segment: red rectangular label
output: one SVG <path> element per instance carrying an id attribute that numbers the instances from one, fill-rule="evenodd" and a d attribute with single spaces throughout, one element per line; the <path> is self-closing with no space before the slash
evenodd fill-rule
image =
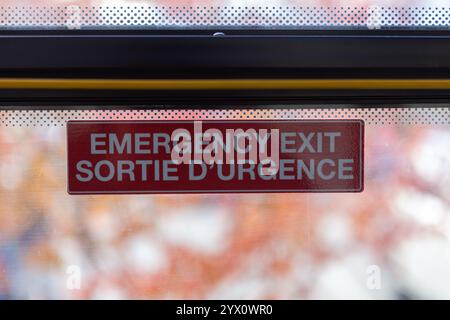
<path id="1" fill-rule="evenodd" d="M 71 121 L 67 122 L 68 160 L 68 193 L 73 194 L 191 193 L 270 192 L 361 192 L 363 188 L 363 175 L 364 123 L 360 120 L 250 120 L 246 121 Z"/>

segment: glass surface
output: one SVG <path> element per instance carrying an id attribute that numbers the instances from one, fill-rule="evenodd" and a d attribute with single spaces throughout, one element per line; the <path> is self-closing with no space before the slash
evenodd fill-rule
<path id="1" fill-rule="evenodd" d="M 4 29 L 46 29 L 50 28 L 65 29 L 209 29 L 213 28 L 236 29 L 343 29 L 448 29 L 450 25 L 450 5 L 448 0 L 309 0 L 304 1 L 296 0 L 221 0 L 211 1 L 195 0 L 191 1 L 159 0 L 149 1 L 129 0 L 75 0 L 71 1 L 51 0 L 0 0 L 0 27 Z"/>
<path id="2" fill-rule="evenodd" d="M 360 299 L 450 298 L 450 156 L 450 107 L 441 106 L 429 108 L 413 108 L 367 109 L 346 107 L 332 108 L 230 110 L 28 111 L 0 111 L 0 298 L 140 298 L 163 299 L 169 298 L 298 299 L 356 298 Z M 66 120 L 87 119 L 220 119 L 364 119 L 366 123 L 365 152 L 365 191 L 357 194 L 241 194 L 110 196 L 69 196 L 66 191 Z"/>

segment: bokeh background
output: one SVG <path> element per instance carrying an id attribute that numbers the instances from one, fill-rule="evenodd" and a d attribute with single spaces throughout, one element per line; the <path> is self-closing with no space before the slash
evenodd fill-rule
<path id="1" fill-rule="evenodd" d="M 52 118 L 32 113 L 19 121 L 10 114 L 0 113 L 0 298 L 7 299 L 104 299 L 127 298 L 160 299 L 181 298 L 198 299 L 320 299 L 343 298 L 370 299 L 450 298 L 450 112 L 448 106 L 441 115 L 445 120 L 421 125 L 421 114 L 409 124 L 382 123 L 366 125 L 365 192 L 358 194 L 270 194 L 99 196 L 69 196 L 66 191 L 66 158 L 65 127 L 51 122 Z M 0 19 L 17 22 L 18 17 L 8 16 L 7 7 L 33 6 L 194 5 L 258 5 L 267 3 L 262 0 L 172 1 L 104 0 L 86 1 L 0 0 Z M 449 6 L 448 0 L 390 0 L 368 1 L 345 0 L 337 1 L 316 0 L 300 1 L 270 1 L 271 5 L 355 6 L 366 7 L 373 5 L 396 6 Z M 381 288 L 372 290 L 368 283 L 374 267 L 381 273 Z M 68 282 L 74 270 L 80 271 L 80 288 L 71 288 Z M 41 124 L 28 126 L 33 121 Z"/>
<path id="2" fill-rule="evenodd" d="M 361 28 L 365 29 L 388 28 L 445 28 L 450 29 L 450 4 L 448 0 L 0 0 L 0 29 L 23 28 L 68 28 L 72 29 L 121 28 L 194 28 L 278 28 L 289 29 L 304 28 Z"/>
<path id="3" fill-rule="evenodd" d="M 365 191 L 357 194 L 252 194 L 73 196 L 66 193 L 66 134 L 64 122 L 67 118 L 86 119 L 210 118 L 213 113 L 140 111 L 126 112 L 67 111 L 63 112 L 0 112 L 0 298 L 36 298 L 91 299 L 122 298 L 157 299 L 182 298 L 197 299 L 320 299 L 343 298 L 372 299 L 450 298 L 450 108 L 438 109 L 422 109 L 406 114 L 400 109 L 312 110 L 308 117 L 355 117 L 366 119 L 365 156 Z M 282 111 L 217 112 L 214 117 L 252 118 L 303 117 L 298 112 Z M 375 267 L 381 274 L 380 287 L 375 291 L 368 283 Z M 80 290 L 67 284 L 74 268 L 80 272 Z"/>

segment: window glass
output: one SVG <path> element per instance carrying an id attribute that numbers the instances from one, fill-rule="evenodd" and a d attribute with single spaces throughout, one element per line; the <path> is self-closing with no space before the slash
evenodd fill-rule
<path id="1" fill-rule="evenodd" d="M 293 299 L 298 298 L 450 298 L 450 110 L 447 106 L 424 107 L 360 108 L 353 106 L 323 107 L 315 106 L 293 109 L 277 106 L 272 109 L 186 110 L 0 111 L 0 298 L 7 298 L 255 298 Z M 69 196 L 66 190 L 66 120 L 108 120 L 241 119 L 365 119 L 365 190 L 361 193 L 157 195 Z"/>
<path id="2" fill-rule="evenodd" d="M 446 0 L 309 0 L 305 1 L 295 0 L 228 0 L 204 1 L 198 0 L 188 1 L 156 0 L 152 1 L 102 0 L 75 0 L 71 1 L 45 0 L 24 0 L 20 1 L 0 0 L 0 27 L 4 29 L 127 29 L 206 29 L 213 28 L 236 29 L 359 29 L 367 30 L 386 29 L 448 29 L 450 25 L 450 3 Z"/>

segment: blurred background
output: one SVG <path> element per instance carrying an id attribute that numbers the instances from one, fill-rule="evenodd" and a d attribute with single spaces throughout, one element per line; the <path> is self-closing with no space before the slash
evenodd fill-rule
<path id="1" fill-rule="evenodd" d="M 84 5 L 93 6 L 106 6 L 121 5 L 125 6 L 142 5 L 170 5 L 182 7 L 183 6 L 219 6 L 234 6 L 247 6 L 263 4 L 280 5 L 289 5 L 302 6 L 306 5 L 331 6 L 342 6 L 346 7 L 351 6 L 381 5 L 390 6 L 395 6 L 399 7 L 404 6 L 412 7 L 415 5 L 427 5 L 432 7 L 449 5 L 447 1 L 437 0 L 277 0 L 273 1 L 261 0 L 174 0 L 2 0 L 0 3 L 5 5 L 18 6 L 28 5 L 35 6 L 66 6 L 72 4 L 84 6 Z"/>
<path id="2" fill-rule="evenodd" d="M 365 191 L 355 194 L 264 194 L 71 196 L 66 193 L 66 132 L 61 114 L 78 119 L 148 117 L 154 114 L 164 116 L 157 111 L 109 113 L 84 111 L 72 112 L 4 112 L 0 114 L 0 298 L 39 298 L 88 299 L 125 298 L 166 299 L 172 298 L 193 299 L 322 299 L 341 298 L 374 299 L 450 298 L 450 143 L 449 108 L 441 108 L 438 114 L 423 108 L 405 118 L 404 113 L 365 109 L 362 117 L 372 117 L 366 124 L 365 151 Z M 255 118 L 262 116 L 276 118 L 277 114 L 250 112 L 236 116 Z M 172 112 L 170 118 L 196 118 L 196 114 Z M 328 117 L 347 116 L 351 111 L 337 109 L 336 113 L 328 112 Z M 401 125 L 386 119 L 405 119 Z"/>
<path id="3" fill-rule="evenodd" d="M 56 28 L 83 29 L 108 28 L 222 28 L 281 28 L 285 29 L 308 28 L 371 28 L 450 28 L 450 4 L 448 0 L 0 0 L 0 28 Z"/>
<path id="4" fill-rule="evenodd" d="M 387 124 L 367 125 L 365 148 L 365 192 L 358 194 L 270 194 L 103 196 L 69 196 L 66 191 L 65 126 L 52 123 L 51 118 L 28 115 L 20 121 L 0 113 L 0 298 L 7 299 L 105 299 L 127 298 L 160 299 L 321 299 L 344 298 L 369 299 L 450 298 L 450 130 L 448 107 L 442 115 L 447 121 L 431 124 Z M 262 0 L 171 1 L 83 0 L 0 0 L 0 26 L 19 27 L 27 17 L 22 7 L 60 6 L 63 13 L 66 6 L 178 6 L 237 6 L 264 5 L 368 7 L 372 5 L 450 7 L 448 0 L 381 0 L 377 1 L 351 0 L 266 1 Z M 31 10 L 40 22 L 53 19 Z M 31 121 L 42 121 L 44 125 L 26 126 Z M 352 15 L 357 21 L 363 13 L 356 10 Z M 440 24 L 430 16 L 427 25 Z M 90 17 L 98 13 L 82 13 Z"/>

